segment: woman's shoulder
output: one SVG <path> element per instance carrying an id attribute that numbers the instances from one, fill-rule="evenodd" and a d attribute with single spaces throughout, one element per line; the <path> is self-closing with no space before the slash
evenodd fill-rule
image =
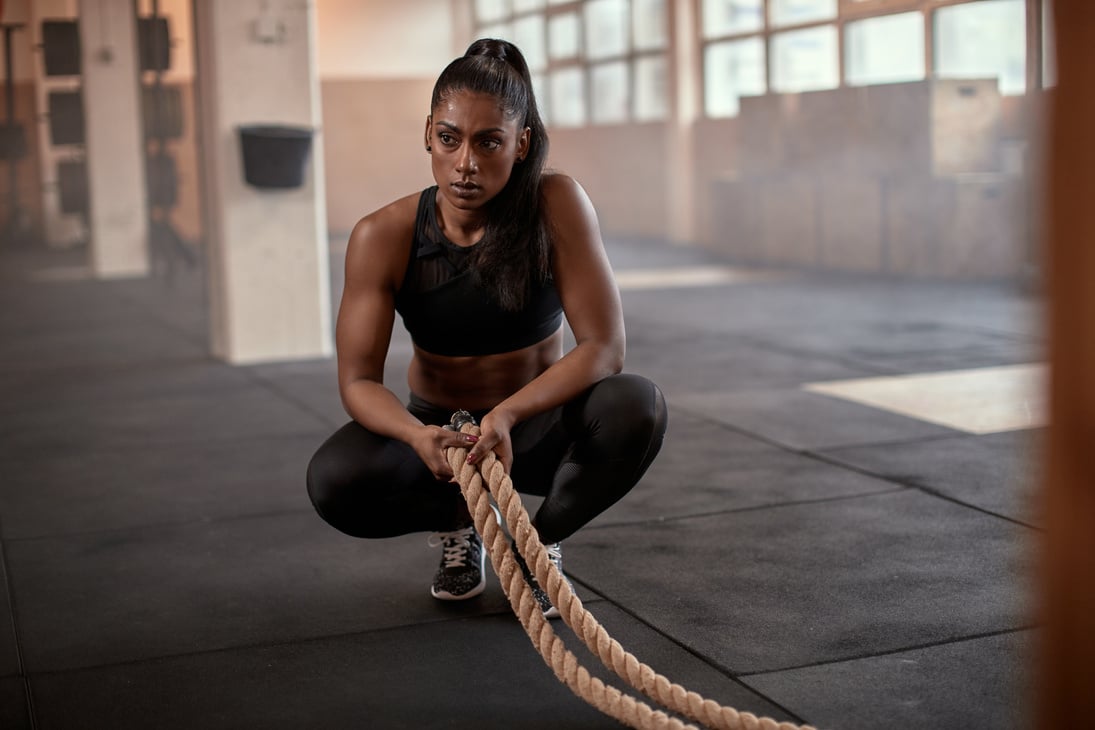
<path id="1" fill-rule="evenodd" d="M 414 237 L 417 209 L 422 193 L 415 193 L 398 199 L 365 216 L 358 221 L 350 235 L 346 252 L 346 273 L 355 272 L 392 283 L 402 279 Z"/>
<path id="2" fill-rule="evenodd" d="M 348 253 L 367 250 L 372 257 L 389 253 L 397 259 L 404 260 L 407 249 L 414 237 L 415 221 L 418 211 L 418 201 L 423 193 L 415 193 L 395 200 L 360 219 L 349 234 Z"/>
<path id="3" fill-rule="evenodd" d="M 555 200 L 564 200 L 568 198 L 572 199 L 576 197 L 587 197 L 584 190 L 577 180 L 565 173 L 554 171 L 544 172 L 541 181 L 541 189 L 544 200 L 549 203 Z"/>
<path id="4" fill-rule="evenodd" d="M 356 241 L 362 244 L 378 239 L 385 240 L 406 233 L 413 234 L 421 191 L 395 200 L 361 218 L 354 227 L 351 237 L 351 243 Z"/>
<path id="5" fill-rule="evenodd" d="M 587 227 L 592 221 L 595 225 L 596 215 L 591 201 L 585 190 L 576 179 L 566 174 L 555 172 L 544 173 L 541 184 L 541 194 L 546 214 L 550 217 L 552 224 L 556 229 L 576 223 Z"/>

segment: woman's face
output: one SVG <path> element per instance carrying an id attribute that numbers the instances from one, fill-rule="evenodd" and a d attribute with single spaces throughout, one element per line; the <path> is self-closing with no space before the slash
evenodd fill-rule
<path id="1" fill-rule="evenodd" d="M 480 208 L 498 194 L 509 180 L 514 164 L 523 159 L 529 150 L 529 128 L 518 128 L 518 120 L 507 118 L 495 96 L 461 90 L 450 95 L 434 108 L 426 124 L 426 144 L 430 149 L 433 176 L 445 200 L 456 208 L 471 210 Z"/>

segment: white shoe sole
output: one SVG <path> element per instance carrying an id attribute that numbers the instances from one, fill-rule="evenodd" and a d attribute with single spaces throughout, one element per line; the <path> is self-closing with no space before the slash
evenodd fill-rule
<path id="1" fill-rule="evenodd" d="M 480 583 L 467 592 L 459 595 L 450 593 L 444 590 L 438 591 L 431 587 L 430 593 L 435 599 L 447 601 L 456 601 L 469 599 L 479 595 L 485 590 L 486 584 L 486 579 L 485 574 Z"/>

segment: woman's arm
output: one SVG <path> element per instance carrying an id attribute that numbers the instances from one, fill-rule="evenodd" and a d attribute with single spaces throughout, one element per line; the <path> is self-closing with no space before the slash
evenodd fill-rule
<path id="1" fill-rule="evenodd" d="M 395 315 L 395 293 L 403 277 L 412 242 L 416 197 L 411 195 L 360 220 L 351 234 L 346 252 L 345 283 L 336 324 L 336 341 L 339 389 L 344 408 L 353 419 L 372 432 L 405 442 L 412 447 L 438 479 L 449 479 L 453 474 L 441 451 L 447 446 L 468 445 L 463 436 L 432 426 L 426 426 L 409 413 L 394 393 L 383 385 L 384 366 L 391 338 Z"/>
<path id="2" fill-rule="evenodd" d="M 576 340 L 576 346 L 536 378 L 500 403 L 483 419 L 480 440 L 468 455 L 473 463 L 489 449 L 494 449 L 508 471 L 513 459 L 508 433 L 514 424 L 568 401 L 602 379 L 621 371 L 625 353 L 625 331 L 620 297 L 604 248 L 595 211 L 586 193 L 576 181 L 566 175 L 548 175 L 543 184 L 545 212 L 552 229 L 554 279 L 566 316 Z"/>

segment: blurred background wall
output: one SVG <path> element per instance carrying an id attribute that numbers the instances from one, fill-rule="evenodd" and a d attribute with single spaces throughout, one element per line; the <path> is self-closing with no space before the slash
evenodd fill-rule
<path id="1" fill-rule="evenodd" d="M 1053 85 L 1047 0 L 419 0 L 402 4 L 377 0 L 315 0 L 316 63 L 321 91 L 327 230 L 342 238 L 361 215 L 431 182 L 421 137 L 431 87 L 440 69 L 478 35 L 502 36 L 515 41 L 527 54 L 552 139 L 551 165 L 580 179 L 595 201 L 605 233 L 708 247 L 734 261 L 916 276 L 1012 278 L 1027 276 L 1037 265 L 1036 245 L 1038 133 L 1046 89 Z M 6 1 L 12 59 L 14 122 L 24 127 L 26 154 L 4 165 L 18 174 L 0 176 L 2 225 L 28 228 L 49 246 L 79 246 L 85 236 L 79 203 L 62 179 L 80 159 L 78 73 L 46 73 L 43 32 L 51 21 L 78 21 L 95 3 L 72 0 Z M 200 248 L 203 234 L 198 185 L 194 46 L 191 0 L 159 0 L 155 8 L 169 23 L 170 65 L 159 74 L 177 123 L 162 143 L 174 159 L 177 184 L 168 216 L 184 241 Z M 280 0 L 246 0 L 259 12 L 277 12 Z M 134 15 L 149 16 L 153 0 L 134 0 Z"/>

